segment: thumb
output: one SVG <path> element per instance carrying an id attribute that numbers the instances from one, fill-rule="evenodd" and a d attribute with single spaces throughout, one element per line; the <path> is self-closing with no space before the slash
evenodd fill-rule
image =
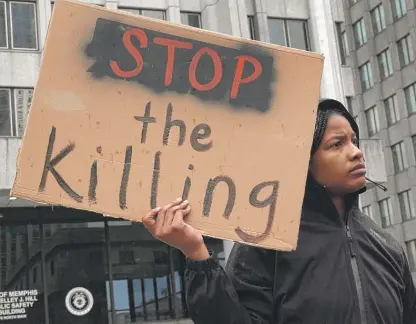
<path id="1" fill-rule="evenodd" d="M 162 208 L 158 207 L 149 212 L 149 213 L 142 218 L 142 222 L 145 227 L 149 230 L 151 231 L 155 228 L 156 224 L 156 219 L 159 211 Z"/>

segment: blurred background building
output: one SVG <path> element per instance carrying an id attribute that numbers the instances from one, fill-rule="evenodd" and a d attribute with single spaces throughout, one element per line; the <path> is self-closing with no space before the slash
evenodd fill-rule
<path id="1" fill-rule="evenodd" d="M 37 290 L 37 301 L 27 311 L 27 318 L 19 320 L 3 320 L 2 323 L 47 324 L 83 323 L 122 324 L 145 322 L 178 321 L 189 322 L 184 295 L 183 271 L 184 259 L 179 252 L 153 239 L 140 225 L 87 212 L 47 206 L 36 206 L 28 201 L 8 198 L 16 170 L 16 160 L 42 58 L 42 52 L 54 3 L 48 0 L 18 1 L 0 0 L 0 291 Z M 123 0 L 90 0 L 92 4 L 108 8 L 128 11 L 138 14 L 251 39 L 322 53 L 326 58 L 320 96 L 338 99 L 346 105 L 360 125 L 363 139 L 362 144 L 372 180 L 383 183 L 388 189 L 387 193 L 369 184 L 369 190 L 360 198 L 360 206 L 367 215 L 390 232 L 403 244 L 416 278 L 416 213 L 415 209 L 416 163 L 416 117 L 415 24 L 415 0 Z M 86 316 L 78 317 L 71 314 L 65 304 L 66 293 L 74 287 L 86 287 L 94 296 L 94 306 Z M 232 246 L 231 242 L 206 238 L 214 257 L 224 265 Z"/>

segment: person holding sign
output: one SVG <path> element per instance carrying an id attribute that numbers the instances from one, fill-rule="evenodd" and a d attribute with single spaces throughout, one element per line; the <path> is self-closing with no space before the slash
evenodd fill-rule
<path id="1" fill-rule="evenodd" d="M 158 239 L 182 251 L 187 258 L 186 279 L 186 295 L 191 318 L 197 324 L 359 324 L 416 324 L 416 291 L 405 254 L 401 246 L 395 239 L 360 212 L 357 206 L 358 195 L 365 191 L 366 173 L 363 155 L 359 148 L 359 128 L 352 117 L 340 102 L 330 99 L 320 101 L 318 109 L 300 225 L 297 249 L 291 252 L 273 251 L 239 243 L 235 243 L 225 271 L 210 255 L 201 234 L 183 220 L 191 210 L 189 202 L 179 199 L 161 208 L 154 209 L 142 219 L 145 227 Z"/>

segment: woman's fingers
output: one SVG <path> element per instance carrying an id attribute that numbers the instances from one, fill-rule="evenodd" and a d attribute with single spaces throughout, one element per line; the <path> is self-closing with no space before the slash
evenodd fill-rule
<path id="1" fill-rule="evenodd" d="M 176 214 L 178 211 L 186 209 L 189 204 L 189 202 L 185 200 L 178 205 L 172 207 L 167 210 L 163 226 L 164 232 L 168 231 Z"/>
<path id="2" fill-rule="evenodd" d="M 154 230 L 156 225 L 156 220 L 160 207 L 157 207 L 149 212 L 147 215 L 142 218 L 142 222 L 145 227 L 150 231 L 153 233 Z"/>
<path id="3" fill-rule="evenodd" d="M 182 229 L 185 224 L 184 221 L 184 217 L 188 215 L 189 214 L 191 210 L 191 206 L 188 204 L 185 209 L 180 210 L 176 212 L 174 217 L 172 223 L 171 222 L 172 229 L 176 231 Z"/>
<path id="4" fill-rule="evenodd" d="M 162 233 L 166 215 L 169 209 L 180 204 L 182 202 L 182 198 L 178 198 L 160 209 L 157 216 L 156 221 L 155 233 L 154 234 L 159 237 Z"/>

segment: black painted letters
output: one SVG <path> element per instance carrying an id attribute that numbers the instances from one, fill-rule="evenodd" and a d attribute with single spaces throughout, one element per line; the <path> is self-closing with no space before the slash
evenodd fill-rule
<path id="1" fill-rule="evenodd" d="M 223 216 L 228 219 L 229 215 L 230 216 L 235 203 L 236 195 L 236 187 L 234 181 L 230 177 L 226 176 L 218 176 L 215 178 L 209 180 L 206 191 L 203 208 L 203 214 L 205 217 L 209 217 L 212 202 L 213 194 L 214 190 L 219 183 L 222 182 L 226 183 L 228 187 L 228 199 Z"/>
<path id="2" fill-rule="evenodd" d="M 149 102 L 146 104 L 145 113 L 143 117 L 137 116 L 134 117 L 137 121 L 141 121 L 143 124 L 142 128 L 141 141 L 142 144 L 146 143 L 146 139 L 148 126 L 149 123 L 156 123 L 156 118 L 150 116 L 151 106 L 151 102 Z"/>
<path id="3" fill-rule="evenodd" d="M 75 143 L 70 143 L 63 149 L 52 159 L 51 158 L 54 146 L 56 135 L 56 128 L 53 126 L 50 134 L 49 141 L 41 180 L 38 191 L 43 192 L 45 188 L 48 174 L 50 171 L 55 178 L 60 187 L 73 199 L 78 202 L 83 202 L 83 197 L 75 192 L 66 182 L 60 174 L 56 171 L 55 166 L 59 163 L 71 152 L 75 149 Z"/>
<path id="4" fill-rule="evenodd" d="M 199 140 L 208 138 L 211 134 L 211 129 L 209 125 L 205 124 L 200 124 L 196 126 L 192 132 L 190 141 L 192 146 L 195 151 L 200 152 L 204 152 L 210 150 L 212 146 L 212 141 L 211 141 L 206 144 L 200 143 Z"/>
<path id="5" fill-rule="evenodd" d="M 247 242 L 254 243 L 258 243 L 266 238 L 270 233 L 273 224 L 275 213 L 277 197 L 279 185 L 279 181 L 269 181 L 258 184 L 251 192 L 249 197 L 249 201 L 251 205 L 257 208 L 263 208 L 269 206 L 269 211 L 267 223 L 265 231 L 261 234 L 254 236 L 248 234 L 244 232 L 239 228 L 235 230 L 238 236 L 242 239 Z M 272 187 L 272 191 L 268 198 L 262 201 L 258 200 L 258 196 L 263 189 L 270 186 Z"/>
<path id="6" fill-rule="evenodd" d="M 185 139 L 186 131 L 186 126 L 183 120 L 173 120 L 172 122 L 172 116 L 173 108 L 171 103 L 168 104 L 165 126 L 163 137 L 163 145 L 168 145 L 169 135 L 170 137 L 170 132 L 172 127 L 175 126 L 179 127 L 180 135 L 178 145 L 179 146 L 183 145 Z"/>

